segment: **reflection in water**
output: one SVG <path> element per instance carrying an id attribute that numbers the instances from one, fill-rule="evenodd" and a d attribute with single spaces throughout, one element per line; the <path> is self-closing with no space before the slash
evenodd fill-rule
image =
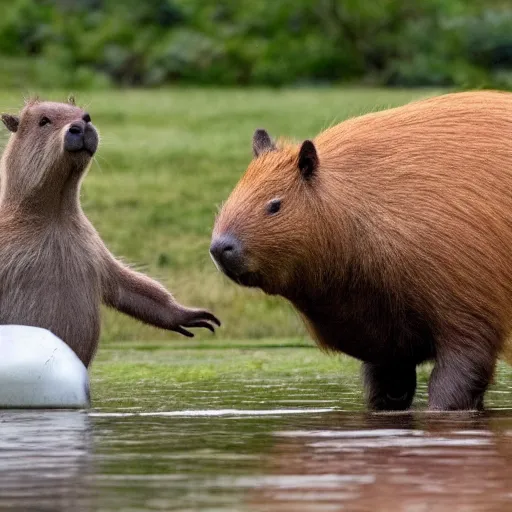
<path id="1" fill-rule="evenodd" d="M 323 428 L 312 427 L 308 430 L 291 430 L 276 432 L 277 443 L 268 468 L 276 477 L 260 487 L 251 497 L 256 505 L 265 506 L 265 510 L 294 511 L 327 511 L 334 510 L 398 512 L 445 511 L 512 511 L 512 418 L 507 414 L 434 414 L 424 413 L 393 415 L 352 415 L 341 413 L 324 417 Z"/>
<path id="2" fill-rule="evenodd" d="M 0 509 L 83 511 L 189 511 L 204 510 L 222 512 L 268 511 L 431 512 L 479 512 L 512 510 L 512 411 L 501 408 L 484 414 L 437 414 L 418 411 L 406 414 L 368 414 L 348 388 L 340 401 L 339 384 L 316 378 L 309 380 L 290 377 L 265 388 L 268 382 L 217 381 L 199 389 L 195 382 L 180 387 L 182 408 L 168 408 L 167 393 L 152 394 L 151 408 L 109 407 L 107 401 L 90 413 L 57 411 L 0 411 L 0 446 L 2 453 L 0 476 Z M 510 401 L 510 389 L 503 387 L 490 396 L 489 406 L 496 407 Z M 137 403 L 146 401 L 149 391 L 142 386 L 135 391 Z M 339 410 L 353 403 L 355 411 Z"/>
<path id="3" fill-rule="evenodd" d="M 27 411 L 5 410 L 0 412 L 0 451 L 1 455 L 0 482 L 1 510 L 8 509 L 48 511 L 65 510 L 89 510 L 88 478 L 91 473 L 90 461 L 91 449 L 91 441 L 89 429 L 90 421 L 87 414 L 77 411 Z"/>

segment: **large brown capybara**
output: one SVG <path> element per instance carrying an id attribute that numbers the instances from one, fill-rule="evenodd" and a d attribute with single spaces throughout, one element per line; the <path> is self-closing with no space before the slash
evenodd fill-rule
<path id="1" fill-rule="evenodd" d="M 512 93 L 470 92 L 449 94 L 412 103 L 402 107 L 347 120 L 298 145 L 285 142 L 274 143 L 264 130 L 257 130 L 253 139 L 254 159 L 217 217 L 210 251 L 218 267 L 235 282 L 285 297 L 296 307 L 319 346 L 343 352 L 363 361 L 363 375 L 369 408 L 377 410 L 405 410 L 411 405 L 416 389 L 416 366 L 432 359 L 435 363 L 429 384 L 429 408 L 437 410 L 482 409 L 483 397 L 512 328 Z"/>
<path id="2" fill-rule="evenodd" d="M 79 195 L 81 182 L 99 143 L 99 137 L 88 113 L 71 103 L 58 103 L 33 100 L 27 103 L 19 116 L 3 114 L 2 120 L 11 133 L 0 163 L 0 324 L 19 324 L 47 328 L 71 347 L 86 366 L 90 364 L 97 347 L 100 333 L 100 302 L 149 324 L 191 336 L 188 327 L 204 327 L 214 331 L 214 324 L 220 325 L 215 316 L 205 310 L 187 308 L 179 304 L 162 285 L 122 264 L 110 253 L 81 209 Z"/>

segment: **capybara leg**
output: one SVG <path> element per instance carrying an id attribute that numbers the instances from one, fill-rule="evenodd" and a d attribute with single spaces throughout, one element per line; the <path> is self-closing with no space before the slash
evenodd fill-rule
<path id="1" fill-rule="evenodd" d="M 497 357 L 492 349 L 487 352 L 481 348 L 477 351 L 468 346 L 465 350 L 461 348 L 456 352 L 443 351 L 437 354 L 435 365 L 430 378 L 429 387 L 429 410 L 483 410 L 483 397 L 492 378 Z"/>
<path id="2" fill-rule="evenodd" d="M 373 410 L 407 410 L 411 405 L 415 394 L 416 386 L 416 368 L 414 364 L 379 365 L 370 363 L 363 363 L 363 379 L 368 407 Z"/>
<path id="3" fill-rule="evenodd" d="M 185 307 L 178 303 L 170 293 L 161 285 L 143 274 L 134 271 L 120 263 L 108 254 L 105 258 L 106 273 L 103 283 L 103 300 L 107 305 L 144 322 L 157 327 L 174 331 L 189 337 L 195 336 L 186 328 L 206 328 L 213 332 L 216 326 L 220 326 L 220 321 L 209 311 L 202 309 Z"/>

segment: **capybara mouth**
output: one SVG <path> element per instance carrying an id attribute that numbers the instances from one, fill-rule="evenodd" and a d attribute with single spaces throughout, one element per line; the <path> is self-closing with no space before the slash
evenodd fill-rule
<path id="1" fill-rule="evenodd" d="M 85 153 L 92 157 L 93 156 L 94 156 L 95 151 L 94 151 L 91 149 L 84 147 L 82 147 L 78 149 L 69 149 L 65 148 L 68 153 L 75 154 L 81 154 Z"/>
<path id="2" fill-rule="evenodd" d="M 236 277 L 238 278 L 234 279 L 241 285 L 247 287 L 259 287 L 260 285 L 261 279 L 259 274 L 255 272 L 246 272 Z"/>
<path id="3" fill-rule="evenodd" d="M 228 269 L 221 265 L 220 270 L 230 279 L 236 283 L 242 286 L 249 287 L 260 287 L 260 278 L 258 273 L 254 272 L 245 272 L 238 274 Z"/>
<path id="4" fill-rule="evenodd" d="M 95 153 L 95 152 L 85 147 L 78 150 L 70 151 L 67 152 L 71 154 L 71 155 L 75 155 L 75 158 L 78 158 L 80 162 L 87 162 L 93 158 Z"/>

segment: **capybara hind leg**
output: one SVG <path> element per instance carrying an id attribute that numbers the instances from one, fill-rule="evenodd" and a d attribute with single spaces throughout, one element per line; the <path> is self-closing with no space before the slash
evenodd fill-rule
<path id="1" fill-rule="evenodd" d="M 370 363 L 363 363 L 363 379 L 368 407 L 373 410 L 407 410 L 411 405 L 415 394 L 416 386 L 416 368 L 414 364 L 394 365 L 378 365 Z"/>
<path id="2" fill-rule="evenodd" d="M 481 349 L 477 352 L 473 351 L 468 347 L 464 352 L 460 349 L 454 353 L 444 351 L 438 354 L 429 382 L 429 409 L 436 410 L 483 410 L 483 401 L 485 393 L 493 375 L 496 359 L 494 351 L 487 353 Z"/>

